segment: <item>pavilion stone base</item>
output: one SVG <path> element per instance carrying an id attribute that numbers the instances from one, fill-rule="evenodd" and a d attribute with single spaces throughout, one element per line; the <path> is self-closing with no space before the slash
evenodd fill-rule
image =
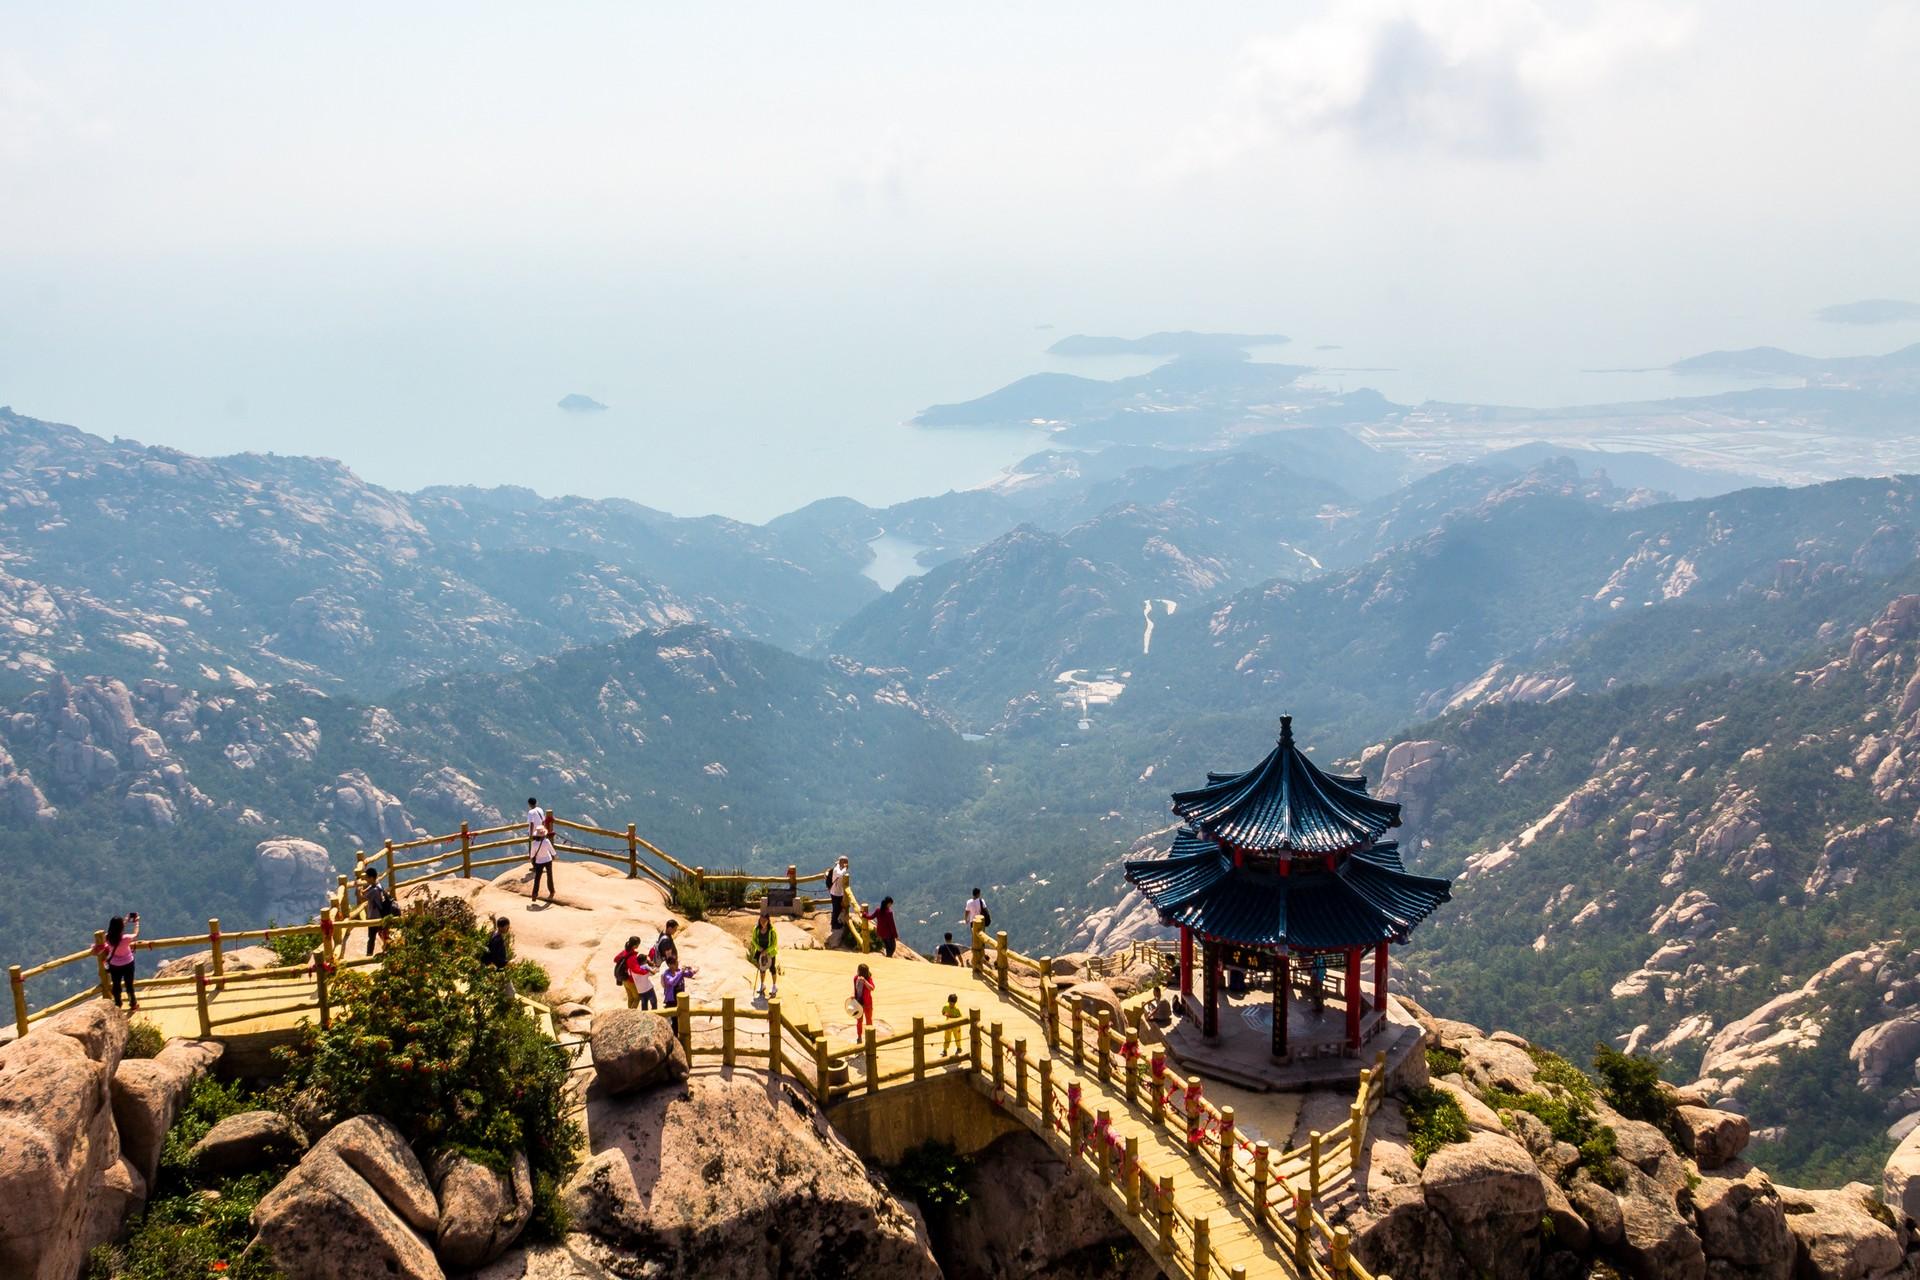
<path id="1" fill-rule="evenodd" d="M 1189 1000 L 1187 1013 L 1168 1030 L 1165 1047 L 1174 1070 L 1216 1079 L 1244 1088 L 1265 1091 L 1301 1091 L 1353 1083 L 1383 1050 L 1387 1055 L 1387 1078 L 1394 1079 L 1409 1056 L 1422 1051 L 1422 1029 L 1415 1018 L 1390 997 L 1385 1019 L 1373 1014 L 1363 1018 L 1364 1039 L 1358 1053 L 1348 1054 L 1344 1041 L 1344 1016 L 1337 1005 L 1329 1005 L 1321 1018 L 1296 1003 L 1288 1028 L 1295 1051 L 1286 1059 L 1276 1059 L 1271 1052 L 1271 1006 L 1266 996 L 1256 996 L 1246 1002 L 1224 1001 L 1220 1013 L 1221 1036 L 1203 1038 L 1197 998 Z M 1265 1018 L 1247 1016 L 1264 1012 Z"/>

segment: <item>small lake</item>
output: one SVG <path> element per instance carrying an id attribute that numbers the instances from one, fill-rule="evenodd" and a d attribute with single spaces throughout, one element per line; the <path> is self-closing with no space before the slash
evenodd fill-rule
<path id="1" fill-rule="evenodd" d="M 863 570 L 863 574 L 885 591 L 890 591 L 906 579 L 925 572 L 915 558 L 927 545 L 884 532 L 866 543 L 875 557 Z"/>

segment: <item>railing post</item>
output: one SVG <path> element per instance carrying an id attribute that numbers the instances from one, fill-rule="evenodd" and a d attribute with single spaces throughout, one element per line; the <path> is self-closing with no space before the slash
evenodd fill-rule
<path id="1" fill-rule="evenodd" d="M 782 1037 L 781 1010 L 781 1002 L 777 999 L 768 999 L 766 1008 L 768 1032 L 768 1069 L 770 1078 L 778 1079 L 782 1072 L 781 1041 Z"/>
<path id="2" fill-rule="evenodd" d="M 1343 1278 L 1351 1275 L 1350 1258 L 1351 1234 L 1347 1226 L 1335 1227 L 1333 1234 L 1331 1268 L 1334 1276 Z"/>
<path id="3" fill-rule="evenodd" d="M 730 1069 L 735 1066 L 736 1014 L 736 999 L 731 995 L 722 998 L 722 1059 L 724 1067 Z"/>
<path id="4" fill-rule="evenodd" d="M 111 998 L 111 985 L 108 967 L 108 953 L 106 947 L 106 935 L 104 930 L 95 930 L 95 954 L 97 965 L 99 994 L 106 998 Z"/>
<path id="5" fill-rule="evenodd" d="M 977 1075 L 981 1073 L 983 1060 L 981 1016 L 979 1009 L 973 1008 L 968 1011 L 971 1070 Z"/>
<path id="6" fill-rule="evenodd" d="M 703 896 L 705 892 L 705 870 L 703 866 L 695 866 L 694 873 L 696 886 L 701 892 Z"/>
<path id="7" fill-rule="evenodd" d="M 1317 1203 L 1322 1195 L 1323 1133 L 1317 1129 L 1310 1132 L 1309 1139 L 1309 1172 L 1308 1189 L 1311 1199 Z"/>
<path id="8" fill-rule="evenodd" d="M 1109 1048 L 1111 1032 L 1109 1011 L 1103 1009 L 1098 1013 L 1096 1025 L 1096 1071 L 1098 1079 L 1105 1085 L 1111 1083 L 1111 1066 Z"/>
<path id="9" fill-rule="evenodd" d="M 1219 1141 L 1219 1178 L 1225 1199 L 1230 1202 L 1233 1185 L 1235 1129 L 1235 1112 L 1233 1106 L 1224 1106 L 1219 1109 L 1221 1119 Z"/>
<path id="10" fill-rule="evenodd" d="M 1164 1121 L 1165 1097 L 1162 1090 L 1161 1080 L 1164 1074 L 1164 1058 L 1156 1052 L 1150 1065 L 1148 1077 L 1149 1107 L 1152 1127 L 1157 1130 Z"/>
<path id="11" fill-rule="evenodd" d="M 998 1020 L 990 1025 L 990 1036 L 993 1086 L 996 1097 L 1004 1093 L 1005 1075 L 1003 1027 Z"/>
<path id="12" fill-rule="evenodd" d="M 9 969 L 9 978 L 12 995 L 16 1029 L 19 1036 L 23 1037 L 28 1033 L 30 1025 L 22 968 L 18 965 L 11 965 Z"/>
<path id="13" fill-rule="evenodd" d="M 1125 1097 L 1129 1108 L 1138 1106 L 1139 1062 L 1140 1064 L 1138 1035 L 1130 1032 L 1123 1043 L 1122 1056 L 1123 1069 L 1125 1073 Z"/>
<path id="14" fill-rule="evenodd" d="M 1008 940 L 1008 933 L 1003 930 L 996 934 L 996 969 L 998 990 L 1003 997 L 1008 993 L 1010 984 Z"/>
<path id="15" fill-rule="evenodd" d="M 1016 1090 L 1016 1102 L 1023 1111 L 1027 1108 L 1029 1098 L 1028 1085 L 1027 1042 L 1022 1038 L 1015 1040 L 1013 1050 L 1014 1055 Z"/>
<path id="16" fill-rule="evenodd" d="M 198 1022 L 201 1039 L 210 1039 L 212 1035 L 212 1028 L 208 998 L 206 967 L 203 962 L 196 962 L 194 969 Z"/>
<path id="17" fill-rule="evenodd" d="M 823 1108 L 830 1102 L 830 1072 L 826 1037 L 823 1032 L 815 1038 L 813 1046 L 816 1077 L 815 1091 L 817 1104 Z"/>
<path id="18" fill-rule="evenodd" d="M 224 984 L 222 980 L 224 973 L 224 950 L 221 935 L 219 918 L 210 918 L 208 922 L 208 935 L 211 954 L 212 970 L 215 976 L 216 987 L 224 991 Z"/>
<path id="19" fill-rule="evenodd" d="M 1268 1211 L 1267 1201 L 1270 1183 L 1270 1168 L 1271 1150 L 1268 1143 L 1263 1140 L 1255 1143 L 1253 1150 L 1253 1179 L 1251 1199 L 1256 1226 L 1265 1227 Z"/>
<path id="20" fill-rule="evenodd" d="M 384 842 L 384 858 L 388 892 L 397 898 L 398 885 L 395 864 L 393 842 L 389 839 Z"/>
<path id="21" fill-rule="evenodd" d="M 471 878 L 472 874 L 471 845 L 471 837 L 468 821 L 463 820 L 460 827 L 460 840 L 463 878 Z"/>
<path id="22" fill-rule="evenodd" d="M 913 1019 L 913 1079 L 917 1082 L 924 1081 L 926 1072 L 926 1047 L 925 1043 L 926 1023 L 924 1016 L 916 1015 Z"/>
<path id="23" fill-rule="evenodd" d="M 636 825 L 629 822 L 626 835 L 628 862 L 628 878 L 633 879 L 638 878 L 638 843 Z"/>
<path id="24" fill-rule="evenodd" d="M 1137 1135 L 1131 1135 L 1126 1138 L 1125 1151 L 1125 1168 L 1123 1172 L 1123 1183 L 1128 1215 L 1137 1219 L 1141 1214 L 1140 1194 L 1141 1172 L 1139 1162 L 1139 1140 Z"/>
<path id="25" fill-rule="evenodd" d="M 1077 1070 L 1084 1070 L 1083 1010 L 1077 1001 L 1072 1005 L 1071 1029 L 1073 1061 Z"/>
<path id="26" fill-rule="evenodd" d="M 866 1074 L 866 1089 L 869 1094 L 876 1092 L 879 1087 L 879 1076 L 877 1034 L 876 1029 L 870 1025 L 866 1029 L 864 1051 Z"/>
<path id="27" fill-rule="evenodd" d="M 677 995 L 675 1009 L 675 1024 L 681 1044 L 691 1063 L 694 1055 L 691 1020 L 691 1002 L 689 993 L 683 989 Z"/>
<path id="28" fill-rule="evenodd" d="M 325 1029 L 330 1028 L 330 1003 L 328 989 L 328 970 L 330 962 L 322 950 L 316 949 L 310 953 L 310 959 L 315 975 L 321 1027 Z"/>
<path id="29" fill-rule="evenodd" d="M 977 919 L 973 923 L 971 946 L 972 950 L 972 967 L 975 978 L 985 980 L 985 959 L 986 937 L 984 928 Z"/>
<path id="30" fill-rule="evenodd" d="M 1211 1245 L 1210 1236 L 1210 1215 L 1198 1214 L 1194 1217 L 1193 1228 L 1193 1241 L 1192 1274 L 1195 1280 L 1204 1280 L 1209 1273 Z"/>
<path id="31" fill-rule="evenodd" d="M 1102 1186 L 1110 1186 L 1112 1179 L 1111 1145 L 1106 1136 L 1111 1132 L 1111 1116 L 1108 1108 L 1099 1108 L 1096 1113 L 1095 1133 L 1099 1135 L 1097 1155 L 1099 1179 Z"/>
<path id="32" fill-rule="evenodd" d="M 1294 1261 L 1299 1272 L 1304 1275 L 1311 1274 L 1311 1248 L 1313 1228 L 1312 1215 L 1312 1202 L 1306 1189 L 1297 1187 L 1294 1191 Z"/>
<path id="33" fill-rule="evenodd" d="M 1037 1064 L 1040 1084 L 1040 1102 L 1039 1111 L 1043 1126 L 1050 1131 L 1052 1122 L 1051 1117 L 1053 1098 L 1052 1061 L 1050 1057 L 1042 1057 Z"/>
<path id="34" fill-rule="evenodd" d="M 1364 1140 L 1367 1118 L 1364 1103 L 1357 1102 L 1350 1108 L 1349 1141 L 1349 1164 L 1351 1168 L 1357 1169 Z"/>
<path id="35" fill-rule="evenodd" d="M 1170 1261 L 1174 1255 L 1174 1220 L 1173 1177 L 1169 1174 L 1162 1174 L 1158 1181 L 1157 1196 L 1158 1228 L 1161 1249 Z"/>

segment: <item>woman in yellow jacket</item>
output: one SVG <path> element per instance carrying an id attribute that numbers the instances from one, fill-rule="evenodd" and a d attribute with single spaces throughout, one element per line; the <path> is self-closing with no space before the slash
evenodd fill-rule
<path id="1" fill-rule="evenodd" d="M 763 907 L 749 940 L 749 959 L 756 965 L 758 981 L 756 995 L 764 998 L 770 974 L 772 983 L 771 997 L 778 999 L 778 942 L 777 933 L 768 908 Z"/>

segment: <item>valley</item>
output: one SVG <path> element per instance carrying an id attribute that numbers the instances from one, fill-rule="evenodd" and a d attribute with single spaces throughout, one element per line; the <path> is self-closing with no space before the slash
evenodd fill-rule
<path id="1" fill-rule="evenodd" d="M 1411 993 L 1578 1056 L 1598 1041 L 1660 1053 L 1670 1074 L 1748 1112 L 1768 1167 L 1833 1178 L 1867 1169 L 1920 1110 L 1915 1089 L 1863 1048 L 1920 1019 L 1920 976 L 1903 968 L 1919 918 L 1908 678 L 1920 656 L 1920 481 L 1829 477 L 1906 460 L 1909 387 L 1899 359 L 1813 372 L 1800 390 L 1745 393 L 1743 413 L 1793 412 L 1801 459 L 1727 416 L 1719 452 L 1673 435 L 1668 416 L 1732 412 L 1735 403 L 1623 406 L 1581 415 L 1388 404 L 1291 390 L 1296 370 L 1254 367 L 1191 335 L 1161 335 L 1192 352 L 1121 384 L 1048 381 L 934 415 L 950 426 L 1046 411 L 1061 442 L 984 485 L 877 508 L 828 498 L 761 525 L 511 489 L 382 490 L 338 462 L 260 454 L 208 459 L 0 413 L 0 469 L 9 493 L 0 535 L 0 857 L 18 891 L 0 902 L 0 933 L 33 955 L 79 919 L 136 904 L 161 933 L 202 929 L 207 914 L 297 916 L 360 851 L 473 817 L 511 815 L 529 792 L 569 819 L 633 818 L 669 853 L 710 869 L 817 871 L 845 852 L 865 893 L 894 895 L 910 945 L 936 941 L 976 883 L 1009 928 L 1047 948 L 1121 941 L 1155 930 L 1116 878 L 1122 856 L 1165 846 L 1167 778 L 1202 775 L 1268 738 L 1288 711 L 1319 760 L 1356 766 L 1409 807 L 1408 866 L 1460 879 L 1412 954 Z M 1812 1099 L 1801 1082 L 1836 1071 L 1859 1084 Z"/>

